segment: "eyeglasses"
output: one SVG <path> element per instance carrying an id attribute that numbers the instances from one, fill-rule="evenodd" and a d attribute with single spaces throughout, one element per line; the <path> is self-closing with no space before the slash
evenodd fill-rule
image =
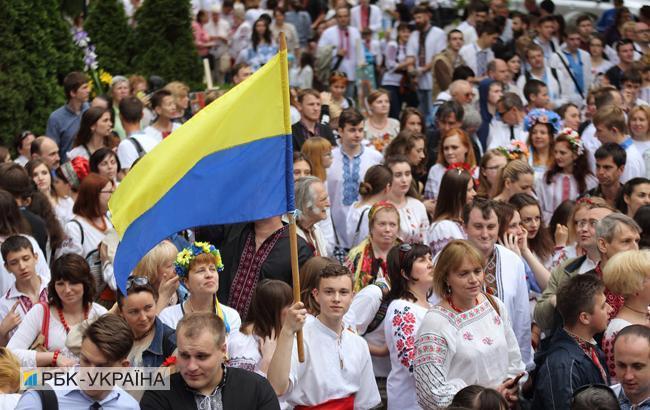
<path id="1" fill-rule="evenodd" d="M 593 219 L 588 220 L 584 219 L 581 220 L 577 221 L 576 222 L 576 226 L 579 228 L 583 228 L 588 226 L 591 227 L 595 227 L 598 222 L 597 220 Z"/>
<path id="2" fill-rule="evenodd" d="M 133 276 L 127 279 L 126 285 L 126 289 L 127 291 L 130 289 L 134 286 L 145 286 L 149 285 L 149 281 L 148 281 L 147 277 L 141 276 L 137 276 L 133 277 Z"/>
<path id="3" fill-rule="evenodd" d="M 111 194 L 115 192 L 115 190 L 103 190 L 101 191 L 100 192 L 100 193 L 104 193 Z"/>

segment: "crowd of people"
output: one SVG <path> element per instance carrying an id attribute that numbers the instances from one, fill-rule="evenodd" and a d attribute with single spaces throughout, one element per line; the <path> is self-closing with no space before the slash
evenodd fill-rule
<path id="1" fill-rule="evenodd" d="M 458 23 L 445 2 L 312 0 L 220 1 L 192 1 L 194 40 L 218 84 L 243 82 L 278 52 L 280 32 L 286 37 L 290 66 L 293 163 L 301 302 L 293 300 L 288 218 L 284 215 L 229 225 L 187 227 L 160 242 L 142 258 L 124 285 L 116 282 L 113 264 L 119 239 L 108 212 L 108 201 L 133 166 L 199 110 L 184 83 L 134 75 L 113 77 L 109 94 L 90 97 L 87 74 L 72 71 L 62 80 L 66 103 L 51 113 L 44 136 L 26 130 L 17 135 L 11 148 L 0 147 L 0 408 L 45 409 L 54 401 L 64 409 L 438 409 L 650 409 L 650 58 L 650 5 L 631 11 L 619 0 L 597 20 L 586 14 L 566 22 L 551 0 L 525 2 L 526 10 L 513 10 L 505 0 L 468 1 Z M 20 391 L 20 367 L 171 367 L 170 389 L 157 391 L 91 390 Z M 206 91 L 205 104 L 220 98 L 223 89 Z M 124 1 L 130 17 L 141 2 Z M 304 361 L 299 360 L 296 334 L 300 332 Z"/>

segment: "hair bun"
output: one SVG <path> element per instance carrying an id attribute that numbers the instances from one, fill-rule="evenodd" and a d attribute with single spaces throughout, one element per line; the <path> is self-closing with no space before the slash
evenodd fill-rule
<path id="1" fill-rule="evenodd" d="M 359 194 L 363 196 L 370 194 L 373 190 L 373 188 L 371 184 L 367 182 L 363 181 L 365 182 L 361 182 L 359 188 Z"/>

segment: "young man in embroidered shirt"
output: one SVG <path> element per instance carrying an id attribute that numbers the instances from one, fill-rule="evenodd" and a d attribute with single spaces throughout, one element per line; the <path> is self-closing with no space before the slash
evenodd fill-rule
<path id="1" fill-rule="evenodd" d="M 38 258 L 30 241 L 24 236 L 16 235 L 8 238 L 2 243 L 1 252 L 5 267 L 16 279 L 15 283 L 0 297 L 0 345 L 5 346 L 24 317 L 33 305 L 42 301 L 47 302 L 47 283 L 36 273 L 36 265 Z"/>
<path id="2" fill-rule="evenodd" d="M 547 85 L 551 106 L 551 108 L 556 108 L 572 100 L 574 95 L 573 89 L 576 87 L 568 80 L 565 73 L 546 61 L 542 47 L 534 43 L 527 47 L 525 53 L 526 67 L 523 74 L 517 81 L 517 86 L 522 92 L 526 83 L 532 79 L 536 79 L 541 81 Z"/>
<path id="3" fill-rule="evenodd" d="M 612 387 L 617 395 L 622 410 L 629 410 L 633 409 L 644 410 L 650 409 L 650 328 L 642 325 L 630 325 L 621 330 L 616 337 L 614 347 L 614 352 L 616 372 L 619 376 L 620 384 Z"/>
<path id="4" fill-rule="evenodd" d="M 596 136 L 601 143 L 613 142 L 619 144 L 625 151 L 627 155 L 625 169 L 621 177 L 621 183 L 624 183 L 635 177 L 646 175 L 646 170 L 645 163 L 641 154 L 634 144 L 632 138 L 627 135 L 627 125 L 624 111 L 619 106 L 609 105 L 597 111 L 593 118 L 593 123 L 596 129 Z"/>
<path id="5" fill-rule="evenodd" d="M 559 47 L 553 35 L 555 31 L 555 16 L 546 16 L 541 18 L 538 22 L 537 33 L 539 34 L 532 40 L 542 48 L 545 61 L 550 62 L 553 54 L 557 51 L 559 51 Z"/>
<path id="6" fill-rule="evenodd" d="M 489 62 L 495 58 L 494 53 L 491 48 L 496 42 L 500 34 L 500 30 L 496 23 L 492 21 L 485 21 L 477 26 L 478 37 L 476 41 L 470 42 L 466 40 L 465 45 L 460 49 L 459 54 L 470 68 L 474 71 L 477 81 L 484 79 L 487 75 L 487 67 Z"/>
<path id="7" fill-rule="evenodd" d="M 355 109 L 347 109 L 342 112 L 339 118 L 339 134 L 340 138 L 339 145 L 332 150 L 332 164 L 328 170 L 327 177 L 327 187 L 330 198 L 331 214 L 338 245 L 344 248 L 349 248 L 349 240 L 346 234 L 346 220 L 349 208 L 359 198 L 358 187 L 369 167 L 383 162 L 383 156 L 371 146 L 364 146 L 362 143 L 364 135 L 364 117 Z"/>
<path id="8" fill-rule="evenodd" d="M 268 378 L 277 393 L 289 406 L 306 409 L 326 404 L 332 408 L 349 409 L 370 409 L 380 404 L 380 398 L 373 372 L 368 346 L 363 338 L 344 328 L 343 318 L 349 307 L 353 297 L 351 272 L 346 268 L 337 264 L 329 264 L 322 271 L 312 294 L 321 310 L 317 317 L 305 323 L 307 313 L 302 303 L 296 303 L 290 309 L 277 341 L 276 349 L 269 368 Z M 299 364 L 297 350 L 294 346 L 295 333 L 303 328 L 305 360 Z"/>
<path id="9" fill-rule="evenodd" d="M 557 295 L 557 307 L 564 320 L 564 327 L 553 336 L 551 347 L 548 351 L 536 358 L 537 365 L 541 366 L 537 374 L 533 405 L 533 409 L 568 409 L 574 392 L 581 387 L 590 384 L 609 384 L 609 376 L 606 370 L 604 354 L 593 339 L 595 335 L 604 331 L 608 324 L 608 315 L 611 309 L 606 300 L 603 283 L 594 274 L 576 275 L 561 286 Z"/>

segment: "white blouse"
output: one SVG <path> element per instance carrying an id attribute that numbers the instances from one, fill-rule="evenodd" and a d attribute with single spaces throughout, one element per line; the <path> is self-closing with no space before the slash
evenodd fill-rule
<path id="1" fill-rule="evenodd" d="M 32 308 L 26 315 L 14 334 L 7 344 L 7 348 L 19 358 L 22 367 L 36 367 L 36 351 L 28 349 L 32 344 L 40 333 L 44 317 L 44 310 L 41 304 L 36 304 Z M 56 350 L 60 350 L 62 355 L 69 358 L 78 358 L 66 347 L 66 341 L 68 334 L 60 320 L 56 308 L 51 306 L 50 309 L 50 318 L 48 330 L 48 350 L 52 352 Z M 93 303 L 88 313 L 88 319 L 93 320 L 107 313 L 107 309 L 98 304 Z"/>
<path id="2" fill-rule="evenodd" d="M 183 318 L 184 314 L 183 306 L 180 303 L 175 305 L 164 308 L 158 316 L 163 323 L 172 329 L 176 329 L 178 322 Z M 219 303 L 224 316 L 224 321 L 229 329 L 229 334 L 239 330 L 241 323 L 241 319 L 238 312 L 234 309 L 223 304 Z"/>
<path id="3" fill-rule="evenodd" d="M 407 197 L 405 205 L 398 209 L 400 220 L 400 226 L 399 237 L 405 242 L 411 242 L 424 243 L 426 234 L 429 227 L 429 221 L 425 206 L 421 201 L 411 197 Z"/>
<path id="4" fill-rule="evenodd" d="M 74 204 L 74 200 L 68 196 L 64 198 L 59 198 L 54 208 L 55 213 L 61 225 L 61 226 L 65 226 L 68 221 L 74 217 L 73 208 Z"/>
<path id="5" fill-rule="evenodd" d="M 346 226 L 347 236 L 349 239 L 350 248 L 355 247 L 369 235 L 369 229 L 368 216 L 371 205 L 365 204 L 361 206 L 357 206 L 360 202 L 356 202 L 349 208 L 346 220 Z M 357 233 L 356 229 L 358 225 L 359 229 Z"/>
<path id="6" fill-rule="evenodd" d="M 425 243 L 429 245 L 434 256 L 438 254 L 449 242 L 455 239 L 466 239 L 466 235 L 462 227 L 458 222 L 449 220 L 440 220 L 442 221 L 433 222 L 428 229 Z"/>
<path id="7" fill-rule="evenodd" d="M 430 309 L 425 316 L 416 339 L 414 369 L 418 401 L 423 408 L 432 408 L 443 407 L 449 404 L 457 392 L 466 386 L 474 384 L 492 388 L 499 386 L 505 379 L 514 377 L 525 370 L 515 336 L 510 323 L 509 315 L 503 304 L 498 299 L 494 298 L 499 310 L 499 315 L 487 299 L 472 309 L 462 313 L 451 311 L 438 305 Z"/>
<path id="8" fill-rule="evenodd" d="M 582 192 L 579 191 L 578 184 L 574 176 L 569 174 L 561 173 L 554 175 L 550 184 L 545 183 L 545 175 L 539 176 L 535 184 L 535 190 L 542 210 L 544 222 L 548 225 L 552 215 L 556 209 L 562 202 L 564 181 L 566 180 L 568 184 L 568 194 L 567 199 L 576 199 Z M 586 178 L 586 190 L 594 188 L 598 185 L 598 181 L 593 175 L 589 174 Z"/>
<path id="9" fill-rule="evenodd" d="M 415 357 L 415 341 L 418 330 L 427 312 L 427 309 L 407 300 L 398 299 L 391 302 L 388 308 L 384 322 L 384 330 L 390 357 L 391 369 L 387 379 L 387 408 L 391 410 L 404 409 L 421 409 L 418 404 L 413 371 L 413 365 Z"/>
<path id="10" fill-rule="evenodd" d="M 245 334 L 238 330 L 230 334 L 227 341 L 228 351 L 228 366 L 235 367 L 260 374 L 266 377 L 266 375 L 261 372 L 259 365 L 262 359 L 262 356 L 259 349 L 259 337 L 253 334 L 249 335 Z"/>
<path id="11" fill-rule="evenodd" d="M 438 197 L 441 181 L 446 171 L 447 170 L 445 166 L 439 163 L 437 163 L 431 167 L 428 174 L 427 181 L 425 185 L 424 194 L 426 198 L 435 199 Z"/>

